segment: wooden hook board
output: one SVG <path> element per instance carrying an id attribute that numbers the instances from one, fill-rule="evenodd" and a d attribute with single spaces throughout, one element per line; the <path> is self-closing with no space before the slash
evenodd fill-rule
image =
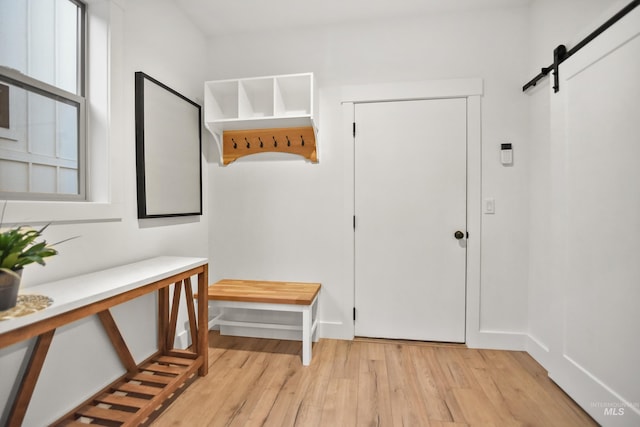
<path id="1" fill-rule="evenodd" d="M 316 147 L 316 143 L 315 132 L 312 126 L 300 127 L 264 129 L 223 131 L 223 164 L 227 165 L 232 162 L 241 157 L 253 154 L 265 152 L 282 152 L 300 155 L 314 163 L 318 162 Z"/>

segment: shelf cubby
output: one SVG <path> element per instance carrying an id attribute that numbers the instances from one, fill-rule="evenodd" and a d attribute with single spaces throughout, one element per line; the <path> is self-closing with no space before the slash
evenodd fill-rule
<path id="1" fill-rule="evenodd" d="M 221 163 L 225 165 L 242 156 L 264 151 L 288 152 L 301 155 L 313 162 L 318 162 L 316 143 L 316 125 L 314 121 L 314 81 L 312 73 L 294 74 L 229 80 L 205 81 L 205 126 L 211 132 L 219 149 Z M 300 138 L 300 128 L 309 128 L 311 133 L 305 132 L 305 153 L 315 153 L 311 155 L 304 155 L 298 150 L 291 150 L 290 145 L 282 144 L 277 147 L 264 147 L 264 150 L 235 150 L 233 154 L 228 153 L 229 144 L 224 144 L 225 132 L 234 132 L 234 138 L 245 139 L 238 131 L 248 131 L 247 138 L 255 137 L 255 130 L 278 130 L 279 134 L 287 136 L 286 129 L 296 128 L 296 138 Z"/>
<path id="2" fill-rule="evenodd" d="M 238 97 L 239 111 L 238 118 L 243 119 L 247 119 L 261 117 L 270 117 L 274 115 L 274 83 L 273 79 L 266 79 L 260 78 L 258 79 L 249 79 L 239 82 L 239 90 Z"/>
<path id="3" fill-rule="evenodd" d="M 238 81 L 221 81 L 217 82 L 208 82 L 205 86 L 205 121 L 214 121 L 228 119 L 235 119 L 239 117 L 238 87 L 239 85 Z"/>
<path id="4" fill-rule="evenodd" d="M 312 104 L 311 75 L 299 75 L 286 78 L 275 78 L 275 114 L 279 116 L 293 116 L 311 115 Z"/>

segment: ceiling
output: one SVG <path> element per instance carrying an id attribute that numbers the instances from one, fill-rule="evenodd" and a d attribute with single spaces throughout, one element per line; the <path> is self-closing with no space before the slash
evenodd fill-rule
<path id="1" fill-rule="evenodd" d="M 247 32 L 264 31 L 322 25 L 342 24 L 351 22 L 376 21 L 426 15 L 441 12 L 465 10 L 477 10 L 487 8 L 526 5 L 530 0 L 173 0 L 204 33 L 210 36 Z"/>

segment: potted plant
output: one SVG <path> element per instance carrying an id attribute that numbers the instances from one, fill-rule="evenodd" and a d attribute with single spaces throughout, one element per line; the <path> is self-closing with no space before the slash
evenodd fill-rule
<path id="1" fill-rule="evenodd" d="M 47 225 L 38 230 L 25 226 L 18 226 L 4 230 L 0 229 L 0 311 L 7 310 L 15 306 L 22 273 L 24 266 L 36 262 L 45 266 L 44 258 L 55 255 L 59 253 L 44 241 L 36 241 L 41 237 L 43 231 L 49 226 Z M 2 217 L 4 216 L 4 209 Z"/>

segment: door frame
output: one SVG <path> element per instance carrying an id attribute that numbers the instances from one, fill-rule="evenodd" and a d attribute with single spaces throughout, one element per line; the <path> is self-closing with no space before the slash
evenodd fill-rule
<path id="1" fill-rule="evenodd" d="M 479 78 L 471 79 L 435 80 L 414 82 L 388 83 L 341 87 L 342 124 L 341 133 L 345 145 L 344 176 L 346 184 L 344 204 L 348 217 L 345 226 L 351 229 L 345 241 L 346 264 L 349 272 L 349 278 L 352 288 L 352 302 L 355 302 L 355 234 L 352 228 L 352 218 L 355 213 L 355 170 L 354 166 L 355 154 L 353 127 L 355 116 L 355 104 L 361 103 L 436 99 L 449 98 L 466 98 L 467 102 L 467 219 L 467 229 L 469 236 L 467 243 L 466 274 L 466 308 L 465 343 L 471 347 L 477 346 L 480 341 L 480 279 L 481 239 L 481 99 L 483 93 L 483 80 Z M 350 326 L 350 336 L 355 337 L 355 322 L 347 322 Z"/>

